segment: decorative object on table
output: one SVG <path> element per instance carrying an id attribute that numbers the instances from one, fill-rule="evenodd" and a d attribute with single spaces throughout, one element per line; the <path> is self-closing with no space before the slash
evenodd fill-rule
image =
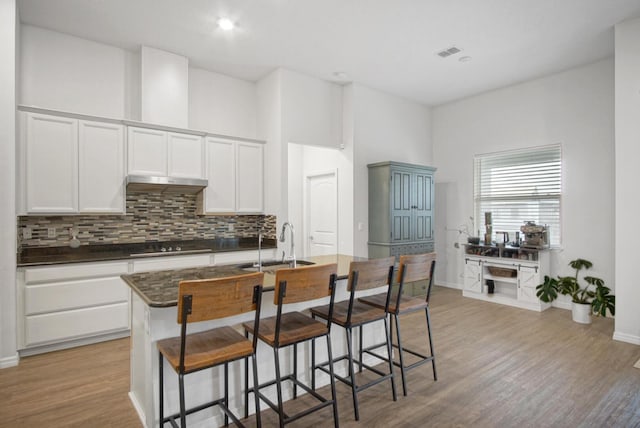
<path id="1" fill-rule="evenodd" d="M 485 217 L 485 230 L 484 241 L 485 245 L 491 245 L 492 243 L 492 213 L 490 212 L 486 212 L 484 213 Z"/>
<path id="2" fill-rule="evenodd" d="M 535 222 L 527 221 L 524 225 L 519 228 L 524 235 L 524 241 L 521 246 L 527 248 L 542 249 L 549 248 L 549 232 L 547 226 L 540 225 L 536 225 Z"/>
<path id="3" fill-rule="evenodd" d="M 584 276 L 584 281 L 588 283 L 583 289 L 579 282 L 579 274 L 582 269 L 588 269 L 592 267 L 592 263 L 587 260 L 579 258 L 570 262 L 569 265 L 576 271 L 574 276 L 567 276 L 555 278 L 545 277 L 544 282 L 536 287 L 537 291 L 536 295 L 543 302 L 551 302 L 557 298 L 559 293 L 565 295 L 570 295 L 572 299 L 572 316 L 574 321 L 585 324 L 591 323 L 591 314 L 595 314 L 598 316 L 606 316 L 607 309 L 613 315 L 615 315 L 615 296 L 610 294 L 611 290 L 605 285 L 602 279 L 590 276 Z"/>

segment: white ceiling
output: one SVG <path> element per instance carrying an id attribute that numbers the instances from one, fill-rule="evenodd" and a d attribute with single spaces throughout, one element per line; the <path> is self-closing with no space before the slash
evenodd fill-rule
<path id="1" fill-rule="evenodd" d="M 346 79 L 430 105 L 436 105 L 591 62 L 613 55 L 613 26 L 618 22 L 640 15 L 640 0 L 18 0 L 20 18 L 22 22 L 133 50 L 145 45 L 188 56 L 191 65 L 255 82 L 276 67 L 284 67 L 328 80 L 338 80 L 332 73 L 339 71 L 347 73 Z M 226 15 L 237 21 L 238 27 L 231 35 L 216 28 L 216 19 Z M 444 60 L 435 53 L 453 45 L 464 51 Z M 462 56 L 472 56 L 469 62 L 457 61 Z"/>

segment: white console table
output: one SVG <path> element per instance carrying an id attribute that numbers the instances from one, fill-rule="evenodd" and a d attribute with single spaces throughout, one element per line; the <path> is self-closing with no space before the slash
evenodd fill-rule
<path id="1" fill-rule="evenodd" d="M 464 283 L 463 296 L 512 306 L 537 311 L 542 311 L 552 306 L 539 300 L 536 295 L 536 287 L 544 281 L 544 277 L 549 271 L 549 250 L 528 249 L 516 247 L 501 247 L 469 244 L 465 246 L 464 263 Z M 488 280 L 492 280 L 494 285 L 493 293 L 489 293 Z"/>

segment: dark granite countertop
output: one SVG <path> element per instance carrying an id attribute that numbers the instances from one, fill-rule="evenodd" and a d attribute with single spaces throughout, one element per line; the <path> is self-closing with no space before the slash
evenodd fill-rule
<path id="1" fill-rule="evenodd" d="M 227 238 L 202 240 L 151 242 L 119 244 L 85 245 L 78 248 L 72 248 L 68 246 L 23 248 L 17 255 L 17 267 L 23 267 L 69 263 L 92 262 L 154 257 L 173 256 L 192 254 L 254 250 L 258 249 L 257 236 L 248 238 Z M 264 239 L 262 247 L 266 249 L 277 248 L 275 239 Z"/>
<path id="2" fill-rule="evenodd" d="M 151 307 L 168 307 L 177 305 L 178 295 L 178 285 L 180 281 L 187 280 L 215 278 L 245 274 L 249 271 L 240 264 L 200 267 L 195 268 L 175 269 L 122 275 L 122 279 Z M 347 278 L 349 271 L 349 265 L 351 261 L 359 261 L 368 259 L 358 257 L 335 254 L 337 255 L 317 256 L 304 259 L 314 264 L 321 264 L 338 263 L 337 273 L 339 279 Z M 275 275 L 271 272 L 265 271 L 264 283 L 265 291 L 272 291 L 275 283 Z"/>

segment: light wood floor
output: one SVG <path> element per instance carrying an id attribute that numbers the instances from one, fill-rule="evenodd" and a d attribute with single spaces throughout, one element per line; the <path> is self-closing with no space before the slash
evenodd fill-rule
<path id="1" fill-rule="evenodd" d="M 430 366 L 423 366 L 409 373 L 409 396 L 403 398 L 398 374 L 398 402 L 392 402 L 389 383 L 383 383 L 359 394 L 361 422 L 354 422 L 350 392 L 344 385 L 338 383 L 340 423 L 344 427 L 416 427 L 427 426 L 466 427 L 640 427 L 640 370 L 632 367 L 640 355 L 640 347 L 611 340 L 613 329 L 613 320 L 595 318 L 591 327 L 572 323 L 569 311 L 554 308 L 539 313 L 463 298 L 460 291 L 436 287 L 432 302 L 432 315 L 439 381 L 433 382 Z M 129 378 L 129 343 L 127 339 L 114 341 L 22 359 L 19 367 L 0 370 L 0 426 L 41 427 L 141 427 L 140 423 L 127 395 Z M 404 318 L 403 331 L 406 342 L 424 350 L 424 315 L 415 314 Z M 332 426 L 330 409 L 302 418 L 291 427 Z M 271 410 L 264 410 L 263 426 L 276 426 L 277 418 Z M 292 410 L 308 402 L 304 396 L 287 406 Z"/>

